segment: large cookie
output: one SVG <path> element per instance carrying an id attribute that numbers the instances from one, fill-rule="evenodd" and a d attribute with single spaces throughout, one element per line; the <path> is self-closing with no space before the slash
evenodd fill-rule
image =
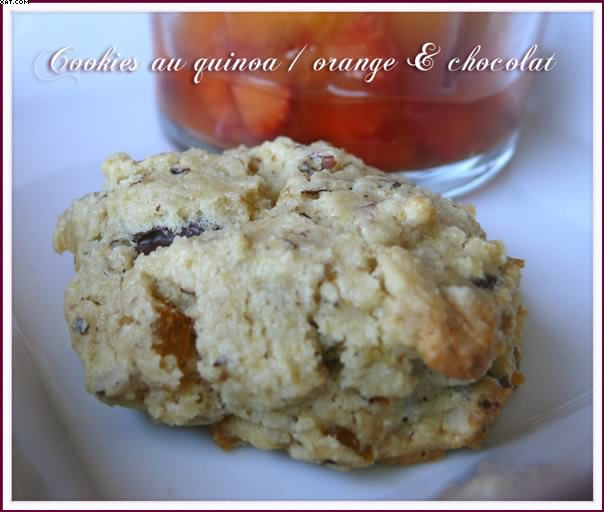
<path id="1" fill-rule="evenodd" d="M 452 448 L 477 447 L 489 426 L 522 378 L 518 371 L 523 313 L 519 284 L 522 261 L 507 256 L 502 242 L 489 241 L 470 210 L 395 177 L 365 166 L 360 160 L 323 142 L 306 146 L 281 138 L 254 148 L 242 147 L 217 155 L 194 149 L 181 153 L 165 153 L 137 162 L 121 153 L 105 161 L 105 188 L 76 201 L 60 218 L 54 241 L 56 250 L 74 253 L 76 273 L 65 294 L 65 313 L 74 346 L 84 365 L 87 389 L 105 402 L 144 409 L 155 420 L 172 425 L 210 424 L 216 441 L 226 449 L 242 441 L 264 449 L 286 449 L 293 457 L 340 467 L 363 467 L 379 460 L 408 463 L 431 459 Z"/>

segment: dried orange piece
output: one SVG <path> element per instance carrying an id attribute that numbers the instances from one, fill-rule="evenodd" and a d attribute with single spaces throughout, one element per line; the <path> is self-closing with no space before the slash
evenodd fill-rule
<path id="1" fill-rule="evenodd" d="M 168 55 L 172 57 L 180 57 L 186 59 L 191 66 L 195 59 L 203 57 L 222 57 L 227 39 L 225 13 L 217 12 L 203 12 L 199 13 L 187 13 L 161 14 L 166 32 L 170 34 L 173 41 L 175 55 Z"/>
<path id="2" fill-rule="evenodd" d="M 213 126 L 213 134 L 220 139 L 236 143 L 240 142 L 239 140 L 242 130 L 242 124 L 239 112 L 236 107 L 229 76 L 225 73 L 221 73 L 205 72 L 203 78 L 200 83 L 194 86 L 199 92 L 202 110 L 198 115 L 209 117 Z"/>
<path id="3" fill-rule="evenodd" d="M 276 136 L 287 119 L 290 107 L 290 93 L 288 88 L 280 84 L 263 84 L 246 81 L 237 81 L 232 84 L 232 94 L 243 123 L 252 136 L 260 140 Z"/>
<path id="4" fill-rule="evenodd" d="M 324 26 L 329 31 L 328 26 L 333 17 L 333 13 L 328 13 L 254 12 L 237 12 L 235 13 L 225 13 L 226 30 L 231 48 L 239 55 L 264 58 L 269 57 L 285 58 L 288 51 L 298 50 L 316 40 L 320 35 Z"/>

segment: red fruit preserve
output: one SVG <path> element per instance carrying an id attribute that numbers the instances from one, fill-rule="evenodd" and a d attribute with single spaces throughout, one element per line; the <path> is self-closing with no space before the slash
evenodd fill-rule
<path id="1" fill-rule="evenodd" d="M 155 52 L 160 59 L 183 58 L 187 65 L 179 71 L 156 72 L 161 114 L 181 144 L 201 143 L 222 149 L 242 144 L 253 145 L 282 134 L 304 144 L 321 139 L 350 151 L 370 164 L 388 171 L 416 171 L 458 162 L 487 152 L 508 140 L 517 130 L 532 74 L 520 71 L 449 71 L 446 64 L 455 57 L 463 61 L 479 43 L 481 58 L 520 58 L 540 38 L 540 15 L 536 13 L 163 13 L 152 15 Z M 414 60 L 428 41 L 441 48 L 430 71 L 421 71 L 406 62 Z M 359 59 L 378 65 L 394 58 L 398 63 L 389 71 L 379 70 L 367 81 L 368 70 L 352 69 Z M 195 73 L 194 64 L 200 58 L 221 60 L 222 69 Z M 341 66 L 340 70 L 318 69 L 316 60 L 331 58 Z M 271 58 L 281 62 L 276 70 L 267 70 Z M 228 58 L 240 68 L 223 70 Z M 288 72 L 288 66 L 297 55 L 296 63 Z"/>

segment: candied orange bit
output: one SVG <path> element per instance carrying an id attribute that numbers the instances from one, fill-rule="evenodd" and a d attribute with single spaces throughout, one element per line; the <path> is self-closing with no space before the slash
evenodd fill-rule
<path id="1" fill-rule="evenodd" d="M 521 384 L 525 381 L 525 379 L 524 375 L 520 372 L 514 372 L 514 373 L 511 378 L 512 383 L 516 386 L 520 385 Z"/>

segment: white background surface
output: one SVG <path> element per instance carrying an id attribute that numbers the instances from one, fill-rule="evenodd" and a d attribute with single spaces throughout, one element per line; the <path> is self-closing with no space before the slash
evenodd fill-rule
<path id="1" fill-rule="evenodd" d="M 40 51 L 74 45 L 74 55 L 95 57 L 114 44 L 123 56 L 136 56 L 144 65 L 151 60 L 148 17 L 137 14 L 40 15 L 18 14 L 13 22 L 13 313 L 16 320 L 13 343 L 13 487 L 15 499 L 413 499 L 474 497 L 518 499 L 585 497 L 591 492 L 592 276 L 591 15 L 553 15 L 545 45 L 558 53 L 559 64 L 552 72 L 538 76 L 518 153 L 506 171 L 482 189 L 460 199 L 476 205 L 480 222 L 492 238 L 505 240 L 510 255 L 527 260 L 523 283 L 528 311 L 524 368 L 528 379 L 515 395 L 489 437 L 484 451 L 455 453 L 440 462 L 405 468 L 383 467 L 343 474 L 290 460 L 285 455 L 244 448 L 227 455 L 214 445 L 205 431 L 198 429 L 175 430 L 151 424 L 138 412 L 106 407 L 84 392 L 81 366 L 70 346 L 62 311 L 63 290 L 73 274 L 71 256 L 52 253 L 51 239 L 58 214 L 76 198 L 101 186 L 100 165 L 107 154 L 125 150 L 137 158 L 174 148 L 160 131 L 154 99 L 152 76 L 143 69 L 129 75 L 83 74 L 77 82 L 67 77 L 47 83 L 34 79 L 33 64 Z"/>

